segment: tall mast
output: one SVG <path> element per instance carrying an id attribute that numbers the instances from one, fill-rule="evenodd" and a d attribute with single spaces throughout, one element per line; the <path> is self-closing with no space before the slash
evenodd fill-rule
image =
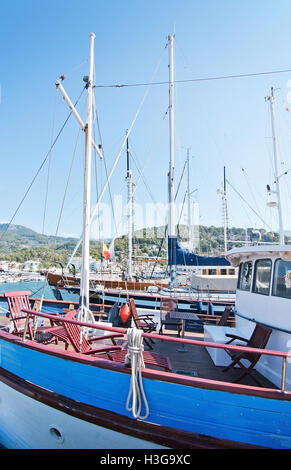
<path id="1" fill-rule="evenodd" d="M 174 179 L 174 167 L 175 163 L 174 144 L 174 35 L 168 35 L 169 57 L 169 128 L 170 140 L 169 144 L 170 148 L 169 180 L 169 207 L 168 230 L 168 251 L 170 254 L 169 258 L 170 274 L 170 280 L 173 281 L 176 276 L 176 232 L 175 209 Z"/>
<path id="2" fill-rule="evenodd" d="M 226 169 L 224 165 L 223 189 L 223 208 L 224 228 L 224 247 L 225 253 L 227 252 L 228 248 L 227 242 L 228 222 L 227 201 L 226 196 Z"/>
<path id="3" fill-rule="evenodd" d="M 278 152 L 276 132 L 275 124 L 274 101 L 274 90 L 271 86 L 271 95 L 266 98 L 270 103 L 271 120 L 272 130 L 273 145 L 274 159 L 275 179 L 276 187 L 275 192 L 277 196 L 278 217 L 279 221 L 279 240 L 281 245 L 285 245 L 284 234 L 282 214 L 281 204 L 280 187 L 279 183 L 278 164 Z"/>
<path id="4" fill-rule="evenodd" d="M 126 141 L 127 165 L 127 174 L 126 178 L 127 182 L 128 208 L 128 250 L 127 273 L 127 279 L 132 281 L 132 247 L 133 225 L 133 193 L 132 172 L 130 169 L 130 158 L 129 147 L 128 136 Z"/>
<path id="5" fill-rule="evenodd" d="M 87 121 L 85 125 L 85 154 L 84 177 L 84 197 L 83 220 L 83 234 L 82 257 L 81 283 L 80 288 L 80 302 L 78 318 L 83 321 L 88 321 L 90 316 L 89 305 L 89 271 L 90 241 L 90 225 L 91 191 L 91 166 L 92 144 L 92 126 L 93 94 L 94 64 L 94 45 L 95 33 L 90 33 L 90 47 L 89 70 L 89 76 L 84 78 L 85 82 L 87 82 L 87 105 Z"/>
<path id="6" fill-rule="evenodd" d="M 220 194 L 222 198 L 222 215 L 223 219 L 224 235 L 224 252 L 226 253 L 228 250 L 228 245 L 227 241 L 228 233 L 228 213 L 227 208 L 226 187 L 226 169 L 224 165 L 224 170 L 222 188 L 217 190 L 217 194 Z"/>
<path id="7" fill-rule="evenodd" d="M 191 218 L 191 204 L 190 185 L 190 166 L 189 147 L 187 150 L 187 197 L 188 211 L 187 209 L 188 215 L 188 227 L 189 245 L 189 249 L 191 252 L 193 245 L 192 237 Z"/>

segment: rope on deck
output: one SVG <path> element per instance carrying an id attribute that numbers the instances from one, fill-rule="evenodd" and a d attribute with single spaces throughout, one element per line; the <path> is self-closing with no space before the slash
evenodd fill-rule
<path id="1" fill-rule="evenodd" d="M 142 334 L 142 331 L 134 327 L 132 328 L 128 328 L 127 332 L 128 344 L 128 353 L 125 359 L 126 364 L 131 363 L 131 376 L 130 387 L 126 403 L 126 407 L 127 411 L 131 411 L 134 417 L 134 418 L 145 419 L 149 416 L 149 408 L 143 387 L 141 370 L 144 366 L 143 352 L 144 350 Z M 145 407 L 145 412 L 143 416 L 141 414 L 142 406 L 143 402 Z M 133 403 L 130 405 L 130 400 Z"/>

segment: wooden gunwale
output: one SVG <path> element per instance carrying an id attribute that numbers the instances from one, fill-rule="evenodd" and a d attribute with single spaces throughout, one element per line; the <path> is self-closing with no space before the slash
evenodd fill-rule
<path id="1" fill-rule="evenodd" d="M 153 380 L 160 380 L 192 387 L 249 395 L 272 399 L 287 401 L 291 401 L 291 392 L 268 388 L 249 385 L 238 384 L 210 379 L 206 379 L 197 377 L 189 377 L 184 375 L 146 368 L 143 371 L 143 376 Z M 71 351 L 64 351 L 49 345 L 45 345 L 29 340 L 24 340 L 9 333 L 0 330 L 0 337 L 9 341 L 31 349 L 68 360 L 89 364 L 93 366 L 121 372 L 129 374 L 130 370 L 122 364 L 92 356 L 85 355 Z M 143 336 L 152 338 L 157 340 L 191 344 L 204 347 L 219 347 L 223 349 L 227 348 L 234 350 L 254 352 L 260 352 L 281 357 L 290 357 L 290 353 L 264 350 L 259 350 L 255 348 L 248 348 L 240 346 L 228 345 L 184 339 L 144 333 Z M 93 328 L 99 329 L 126 334 L 127 329 L 109 327 L 95 324 Z M 23 312 L 55 320 L 55 315 L 50 315 L 23 309 Z M 75 320 L 67 319 L 63 318 L 62 321 L 70 323 L 75 323 L 92 328 L 92 324 L 88 323 L 81 323 Z"/>

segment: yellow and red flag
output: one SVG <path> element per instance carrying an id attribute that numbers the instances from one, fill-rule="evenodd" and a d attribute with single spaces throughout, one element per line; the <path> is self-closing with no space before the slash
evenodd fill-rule
<path id="1" fill-rule="evenodd" d="M 106 244 L 103 243 L 103 258 L 104 256 L 105 260 L 109 260 L 111 256 L 111 255 Z"/>

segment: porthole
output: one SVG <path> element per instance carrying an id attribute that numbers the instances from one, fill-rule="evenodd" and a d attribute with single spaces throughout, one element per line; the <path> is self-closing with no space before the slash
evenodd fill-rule
<path id="1" fill-rule="evenodd" d="M 49 431 L 50 437 L 51 435 L 53 439 L 58 442 L 61 443 L 64 441 L 63 433 L 61 429 L 57 426 L 56 425 L 52 425 L 49 427 Z"/>

